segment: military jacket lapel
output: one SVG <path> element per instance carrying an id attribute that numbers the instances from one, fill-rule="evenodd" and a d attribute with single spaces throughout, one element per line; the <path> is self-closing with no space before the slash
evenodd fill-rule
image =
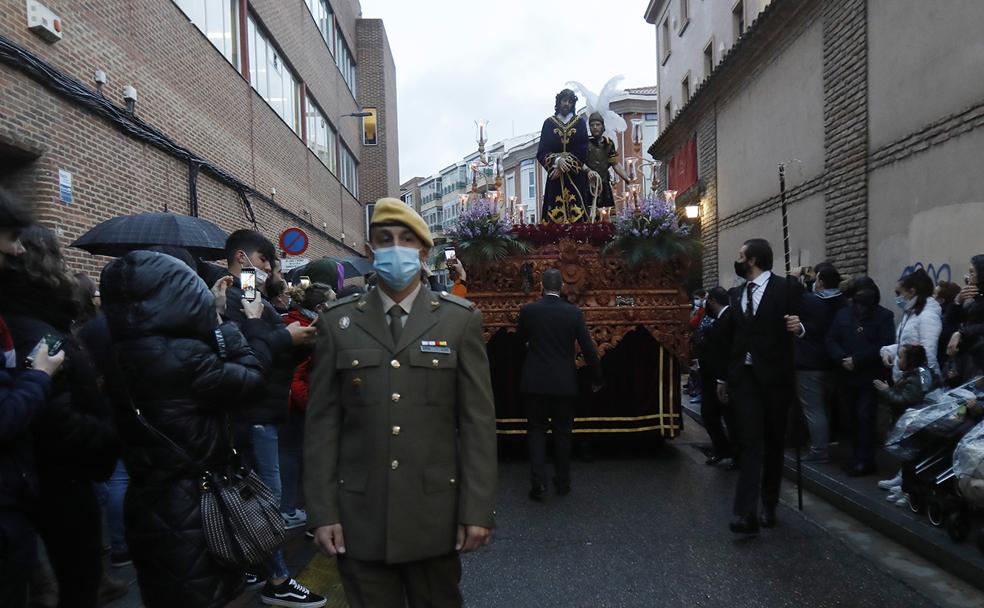
<path id="1" fill-rule="evenodd" d="M 360 314 L 354 315 L 354 321 L 383 346 L 392 353 L 396 352 L 390 331 L 385 319 L 385 315 L 382 309 L 382 302 L 377 291 L 378 287 L 371 291 L 360 300 L 356 307 Z"/>
<path id="2" fill-rule="evenodd" d="M 439 298 L 424 286 L 419 292 L 415 300 L 408 318 L 401 334 L 399 343 L 393 353 L 399 353 L 410 345 L 429 329 L 438 322 L 439 315 L 435 314 L 440 305 Z"/>

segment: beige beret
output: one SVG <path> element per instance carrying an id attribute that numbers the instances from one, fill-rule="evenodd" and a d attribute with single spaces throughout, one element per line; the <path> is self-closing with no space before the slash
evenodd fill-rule
<path id="1" fill-rule="evenodd" d="M 408 227 L 429 248 L 434 247 L 433 239 L 426 223 L 418 213 L 399 199 L 388 197 L 376 200 L 370 225 L 395 223 Z"/>

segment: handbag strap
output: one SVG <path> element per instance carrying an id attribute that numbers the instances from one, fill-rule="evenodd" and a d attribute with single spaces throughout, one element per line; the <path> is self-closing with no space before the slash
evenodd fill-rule
<path id="1" fill-rule="evenodd" d="M 202 466 L 198 460 L 193 457 L 183 448 L 164 433 L 151 424 L 136 405 L 130 392 L 126 374 L 120 373 L 120 388 L 137 420 L 142 426 L 165 443 L 175 453 L 195 469 L 204 477 L 209 477 L 212 473 Z M 120 363 L 118 350 L 113 348 L 117 367 L 122 373 L 123 369 Z M 233 446 L 232 451 L 233 456 L 238 459 L 239 455 Z"/>

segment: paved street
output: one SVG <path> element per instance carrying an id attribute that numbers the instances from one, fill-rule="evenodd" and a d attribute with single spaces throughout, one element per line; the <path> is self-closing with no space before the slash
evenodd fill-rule
<path id="1" fill-rule="evenodd" d="M 573 493 L 565 498 L 552 497 L 544 504 L 530 503 L 526 497 L 527 471 L 525 462 L 503 463 L 501 473 L 500 505 L 495 543 L 486 551 L 466 558 L 463 585 L 467 606 L 537 607 L 768 606 L 936 606 L 788 507 L 780 507 L 780 525 L 756 538 L 736 540 L 727 529 L 734 473 L 705 466 L 702 455 L 690 445 L 693 437 L 702 442 L 699 429 L 691 428 L 657 458 L 575 463 Z"/>
<path id="2" fill-rule="evenodd" d="M 984 594 L 950 577 L 849 517 L 808 495 L 807 518 L 787 506 L 780 506 L 780 526 L 755 538 L 736 539 L 727 529 L 735 473 L 706 466 L 694 443 L 704 441 L 702 429 L 692 424 L 658 456 L 645 458 L 601 459 L 592 463 L 575 463 L 573 493 L 564 499 L 551 496 L 541 505 L 527 500 L 527 464 L 523 461 L 502 462 L 498 525 L 493 545 L 465 558 L 462 586 L 467 606 L 482 608 L 585 608 L 847 606 L 984 607 Z M 288 563 L 301 582 L 329 598 L 328 608 L 346 607 L 333 560 L 314 554 L 312 545 L 296 537 L 288 549 Z M 128 597 L 110 605 L 117 608 L 140 606 L 135 583 Z M 259 597 L 243 597 L 235 606 L 260 607 Z M 112 573 L 132 582 L 132 568 Z M 899 579 L 909 577 L 920 591 Z M 786 498 L 791 501 L 794 495 L 787 484 Z M 868 555 L 855 551 L 862 546 Z"/>

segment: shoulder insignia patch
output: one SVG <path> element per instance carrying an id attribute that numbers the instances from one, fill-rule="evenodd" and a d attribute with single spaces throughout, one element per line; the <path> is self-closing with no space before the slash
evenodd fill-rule
<path id="1" fill-rule="evenodd" d="M 359 300 L 363 296 L 360 294 L 356 294 L 339 299 L 327 305 L 324 310 L 326 312 L 343 305 L 353 303 Z"/>
<path id="2" fill-rule="evenodd" d="M 438 294 L 441 299 L 453 303 L 470 310 L 475 309 L 475 304 L 469 300 L 453 295 L 446 291 L 443 291 Z"/>

